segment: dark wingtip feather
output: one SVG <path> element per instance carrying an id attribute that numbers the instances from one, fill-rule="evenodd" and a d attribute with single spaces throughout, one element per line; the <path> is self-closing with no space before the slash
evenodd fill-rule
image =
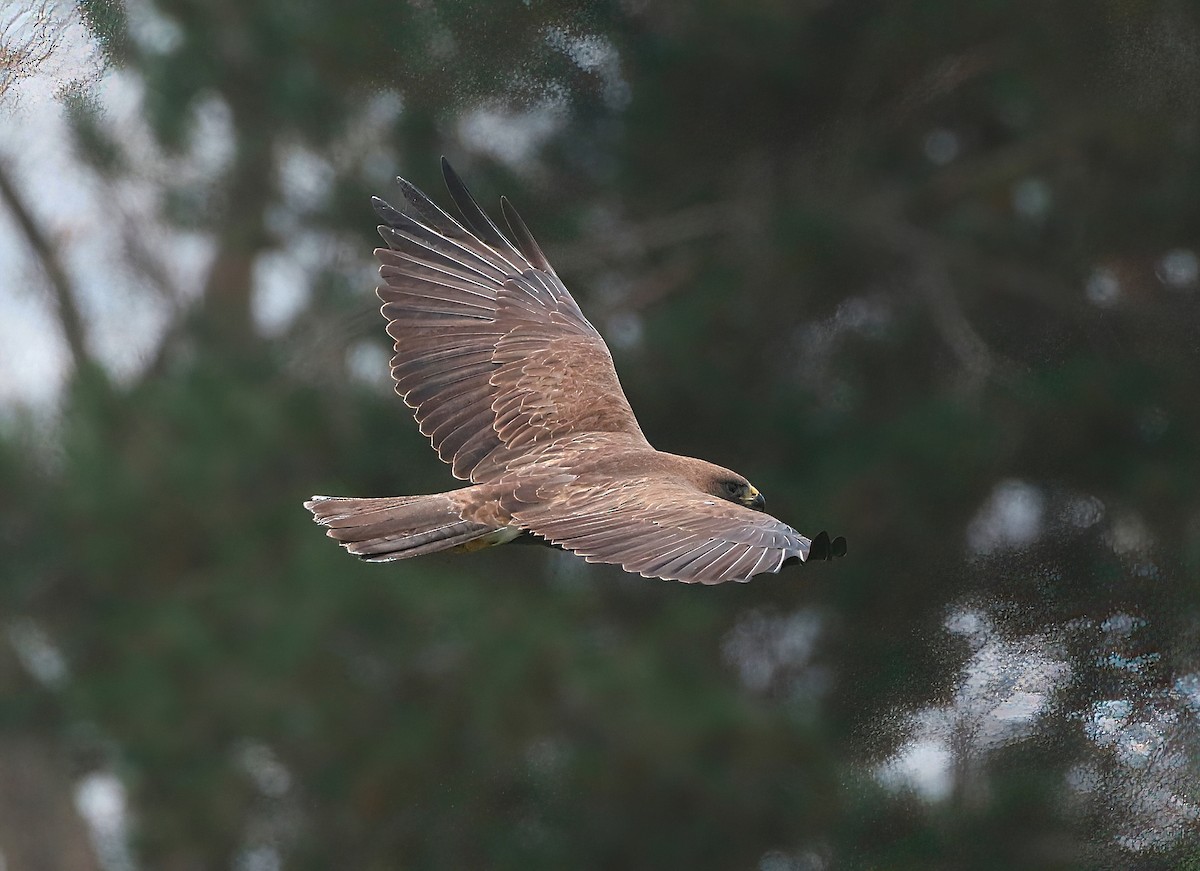
<path id="1" fill-rule="evenodd" d="M 811 542 L 808 554 L 807 561 L 813 561 L 828 560 L 830 557 L 830 540 L 827 532 L 821 531 Z"/>
<path id="2" fill-rule="evenodd" d="M 441 162 L 444 180 L 451 197 L 468 227 L 482 240 L 504 255 L 509 252 L 518 258 L 522 257 L 521 252 L 507 239 L 474 198 L 465 184 L 452 167 L 447 159 L 443 156 Z"/>
<path id="3" fill-rule="evenodd" d="M 399 210 L 403 215 L 409 216 L 430 227 L 448 238 L 457 238 L 470 232 L 452 217 L 435 204 L 420 188 L 402 177 L 397 177 L 396 181 L 400 188 L 404 203 L 403 208 Z"/>
<path id="4" fill-rule="evenodd" d="M 372 206 L 378 217 L 390 226 L 396 226 L 399 221 L 399 211 L 384 200 L 377 196 L 371 196 L 371 202 Z"/>
<path id="5" fill-rule="evenodd" d="M 847 547 L 845 537 L 839 536 L 831 541 L 827 532 L 823 531 L 811 541 L 808 557 L 808 561 L 819 560 L 830 560 L 845 556 Z"/>
<path id="6" fill-rule="evenodd" d="M 524 222 L 507 197 L 501 196 L 501 203 L 502 212 L 519 249 L 524 256 L 533 266 L 553 274 L 553 269 L 541 249 Z"/>
<path id="7" fill-rule="evenodd" d="M 441 167 L 444 181 L 452 199 L 469 228 L 478 236 L 494 246 L 498 240 L 494 237 L 499 233 L 476 201 L 463 181 L 453 168 L 445 156 L 441 156 Z"/>

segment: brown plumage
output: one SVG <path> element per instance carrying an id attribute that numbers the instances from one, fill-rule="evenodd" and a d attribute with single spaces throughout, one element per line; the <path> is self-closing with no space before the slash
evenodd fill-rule
<path id="1" fill-rule="evenodd" d="M 387 247 L 376 250 L 383 282 L 378 290 L 395 348 L 391 369 L 398 393 L 413 410 L 421 431 L 457 477 L 472 485 L 441 495 L 365 499 L 316 496 L 304 505 L 350 552 L 372 561 L 394 560 L 441 550 L 473 550 L 533 535 L 592 561 L 618 564 L 630 572 L 687 582 L 717 583 L 779 570 L 786 562 L 831 558 L 845 553 L 845 542 L 822 533 L 812 541 L 762 511 L 763 496 L 739 474 L 704 461 L 657 451 L 646 440 L 621 388 L 606 344 L 577 306 L 511 204 L 502 198 L 502 210 L 516 245 L 484 213 L 444 158 L 442 174 L 463 221 L 450 217 L 408 181 L 398 179 L 405 200 L 401 210 L 374 199 Z"/>

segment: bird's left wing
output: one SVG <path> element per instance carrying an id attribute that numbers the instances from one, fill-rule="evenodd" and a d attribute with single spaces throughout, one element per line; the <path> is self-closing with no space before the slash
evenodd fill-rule
<path id="1" fill-rule="evenodd" d="M 414 186 L 400 178 L 405 203 L 398 209 L 376 198 L 375 208 L 385 223 L 379 229 L 388 246 L 377 250 L 382 281 L 378 291 L 396 352 L 391 364 L 397 390 L 413 410 L 421 429 L 457 477 L 479 481 L 496 472 L 485 460 L 497 450 L 511 458 L 515 452 L 566 435 L 588 432 L 622 433 L 646 443 L 618 380 L 608 348 L 567 291 L 517 213 L 505 199 L 501 204 L 515 244 L 486 215 L 445 160 L 442 174 L 463 220 L 453 219 Z"/>
<path id="2" fill-rule="evenodd" d="M 779 571 L 788 560 L 806 561 L 810 558 L 830 558 L 829 538 L 823 533 L 815 550 L 812 541 L 769 515 L 706 495 L 685 485 L 648 478 L 621 480 L 597 478 L 593 480 L 580 479 L 534 503 L 513 510 L 513 517 L 522 527 L 590 561 L 616 564 L 641 575 L 693 583 L 714 584 L 726 581 L 746 581 L 756 574 Z"/>

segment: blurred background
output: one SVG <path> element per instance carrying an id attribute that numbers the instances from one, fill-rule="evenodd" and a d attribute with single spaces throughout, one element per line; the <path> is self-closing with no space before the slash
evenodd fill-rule
<path id="1" fill-rule="evenodd" d="M 9 0 L 0 14 L 0 868 L 25 869 L 760 869 L 1200 869 L 1200 9 L 1182 0 L 728 2 L 343 0 Z M 735 467 L 765 491 L 772 512 L 799 529 L 847 535 L 849 557 L 721 588 L 695 588 L 633 576 L 533 547 L 365 566 L 324 538 L 300 503 L 313 493 L 384 495 L 442 491 L 454 485 L 391 390 L 371 249 L 379 242 L 368 200 L 403 174 L 444 204 L 437 157 L 446 153 L 486 205 L 510 195 L 586 312 L 608 339 L 628 395 L 654 445 Z"/>

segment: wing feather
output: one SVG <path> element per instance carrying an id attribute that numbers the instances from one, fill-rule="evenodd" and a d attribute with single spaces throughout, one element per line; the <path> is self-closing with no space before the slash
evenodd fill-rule
<path id="1" fill-rule="evenodd" d="M 477 280 L 485 279 L 495 282 L 503 282 L 506 272 L 479 257 L 475 253 L 450 247 L 439 249 L 431 246 L 418 236 L 400 229 L 384 225 L 380 229 L 380 234 L 389 246 L 388 250 L 394 252 L 392 261 L 409 261 L 453 274 L 477 276 Z"/>
<path id="2" fill-rule="evenodd" d="M 447 159 L 443 157 L 441 163 L 444 179 L 451 197 L 470 228 L 478 238 L 495 250 L 498 255 L 519 271 L 522 263 L 526 262 L 522 255 L 502 233 L 478 204 L 456 172 L 452 168 Z"/>
<path id="3" fill-rule="evenodd" d="M 640 549 L 632 553 L 632 559 L 643 560 L 642 571 L 651 576 L 659 576 L 662 571 L 680 557 L 693 551 L 701 541 L 697 536 L 685 536 L 672 546 L 668 546 L 665 550 L 661 549 L 661 543 L 656 541 L 656 547 L 650 552 L 644 552 Z"/>
<path id="4" fill-rule="evenodd" d="M 506 200 L 501 206 L 516 245 L 489 218 L 445 159 L 442 172 L 449 192 L 463 219 L 454 218 L 408 181 L 398 179 L 403 200 L 399 209 L 376 197 L 372 204 L 383 222 L 378 231 L 388 247 L 377 249 L 382 282 L 378 292 L 395 350 L 391 368 L 397 391 L 413 409 L 420 428 L 456 476 L 476 481 L 495 480 L 508 466 L 483 460 L 503 453 L 506 465 L 513 465 L 519 452 L 563 436 L 583 432 L 625 432 L 648 447 L 618 381 L 608 348 L 560 281 L 523 221 Z"/>
<path id="5" fill-rule="evenodd" d="M 613 563 L 646 576 L 706 584 L 745 580 L 761 572 L 777 572 L 788 559 L 807 560 L 811 540 L 769 515 L 709 496 L 682 483 L 648 477 L 622 481 L 584 477 L 577 478 L 528 506 L 514 506 L 513 517 L 523 527 L 593 562 Z"/>
<path id="6" fill-rule="evenodd" d="M 689 583 L 695 583 L 706 577 L 701 573 L 711 553 L 727 543 L 711 539 L 701 543 L 696 547 L 675 559 L 664 568 L 664 573 L 675 576 L 676 579 Z"/>
<path id="7" fill-rule="evenodd" d="M 545 256 L 540 247 L 515 209 L 506 197 L 501 197 L 502 212 L 516 242 L 517 246 L 528 261 L 539 270 L 553 274 L 554 270 Z"/>
<path id="8" fill-rule="evenodd" d="M 464 479 L 470 478 L 485 459 L 495 453 L 498 449 L 496 433 L 491 427 L 483 426 L 468 439 L 453 457 L 441 457 L 452 464 L 452 472 L 458 477 Z"/>
<path id="9" fill-rule="evenodd" d="M 407 215 L 397 214 L 397 225 L 386 225 L 381 231 L 385 239 L 399 237 L 448 263 L 462 265 L 494 280 L 503 281 L 506 275 L 512 273 L 495 265 L 492 259 L 479 252 L 477 248 L 447 237 L 421 224 Z"/>

